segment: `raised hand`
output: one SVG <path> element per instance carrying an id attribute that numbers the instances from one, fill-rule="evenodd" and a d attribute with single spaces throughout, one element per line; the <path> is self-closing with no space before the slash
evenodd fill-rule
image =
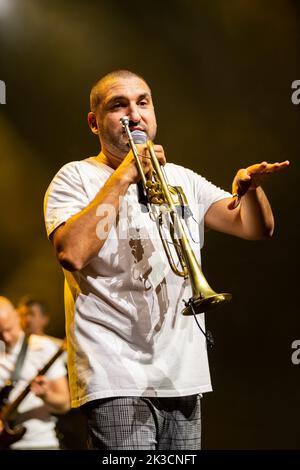
<path id="1" fill-rule="evenodd" d="M 283 169 L 289 166 L 289 162 L 287 159 L 286 161 L 273 163 L 263 162 L 249 166 L 249 167 L 239 170 L 234 178 L 232 185 L 232 199 L 228 205 L 228 209 L 233 209 L 239 206 L 241 197 L 246 194 L 247 191 L 254 189 L 261 185 L 265 178 L 272 173 Z"/>
<path id="2" fill-rule="evenodd" d="M 132 150 L 131 149 L 117 169 L 116 172 L 121 175 L 122 175 L 123 179 L 127 179 L 130 183 L 134 183 L 139 181 L 140 177 Z M 144 172 L 147 177 L 150 178 L 153 170 L 151 162 L 151 158 L 147 149 L 147 144 L 135 144 L 138 151 L 138 155 Z M 154 149 L 158 160 L 161 165 L 164 165 L 166 162 L 164 151 L 162 146 L 155 144 Z"/>

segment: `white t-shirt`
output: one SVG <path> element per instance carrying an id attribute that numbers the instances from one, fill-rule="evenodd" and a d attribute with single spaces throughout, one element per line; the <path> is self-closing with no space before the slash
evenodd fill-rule
<path id="1" fill-rule="evenodd" d="M 22 438 L 10 447 L 16 449 L 45 448 L 60 447 L 55 432 L 55 426 L 56 418 L 49 413 L 42 399 L 30 392 L 19 405 L 15 419 L 17 423 L 25 424 L 26 432 Z M 42 336 L 34 335 L 30 335 L 28 347 L 18 383 L 9 396 L 9 401 L 12 402 L 34 377 L 37 373 L 55 353 L 58 348 L 52 341 Z M 2 388 L 10 377 L 15 368 L 16 361 L 23 342 L 24 334 L 22 333 L 18 341 L 12 349 L 7 352 L 2 351 L 0 354 L 0 388 Z M 61 358 L 58 358 L 45 375 L 48 379 L 53 380 L 66 375 L 66 370 Z"/>
<path id="2" fill-rule="evenodd" d="M 65 271 L 65 302 L 67 330 L 69 349 L 69 372 L 72 406 L 76 407 L 95 399 L 116 396 L 184 396 L 210 391 L 211 387 L 205 338 L 197 326 L 193 317 L 185 317 L 181 314 L 184 299 L 188 301 L 192 294 L 189 281 L 175 275 L 171 270 L 157 231 L 157 225 L 147 212 L 143 212 L 137 196 L 137 185 L 131 184 L 121 203 L 119 214 L 110 231 L 107 239 L 96 257 L 81 271 L 71 272 Z M 93 157 L 83 160 L 66 164 L 54 177 L 45 195 L 45 220 L 48 237 L 60 225 L 87 206 L 94 198 L 114 170 Z M 203 243 L 203 216 L 211 204 L 230 195 L 190 170 L 173 164 L 165 164 L 165 170 L 170 184 L 181 186 L 186 196 L 193 214 L 188 220 L 191 245 L 200 263 L 200 248 Z M 197 318 L 204 329 L 204 315 L 200 314 Z M 101 233 L 102 225 L 98 224 L 97 233 Z M 98 214 L 106 208 L 98 207 Z"/>

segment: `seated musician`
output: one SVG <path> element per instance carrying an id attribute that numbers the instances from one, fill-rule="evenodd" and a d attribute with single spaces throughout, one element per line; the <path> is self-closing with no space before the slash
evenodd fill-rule
<path id="1" fill-rule="evenodd" d="M 5 424 L 9 423 L 11 428 L 16 425 L 23 424 L 27 431 L 20 439 L 10 445 L 10 449 L 59 449 L 59 444 L 55 432 L 55 423 L 56 419 L 52 414 L 65 413 L 69 408 L 69 391 L 65 367 L 61 356 L 56 360 L 44 376 L 37 376 L 38 372 L 50 359 L 57 352 L 57 347 L 52 341 L 45 337 L 36 335 L 29 335 L 27 349 L 24 340 L 25 335 L 20 326 L 19 315 L 10 301 L 4 297 L 0 297 L 0 340 L 5 344 L 5 350 L 0 353 L 0 390 L 14 375 L 21 350 L 25 350 L 25 354 L 21 368 L 19 372 L 16 384 L 8 395 L 9 404 L 13 402 L 30 382 L 34 379 L 30 391 L 18 406 L 16 414 L 10 417 L 3 419 L 4 404 L 1 404 L 0 417 L 0 449 L 6 437 Z"/>

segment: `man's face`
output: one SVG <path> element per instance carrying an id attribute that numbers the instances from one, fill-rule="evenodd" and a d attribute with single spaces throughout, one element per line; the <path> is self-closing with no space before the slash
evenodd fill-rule
<path id="1" fill-rule="evenodd" d="M 29 306 L 23 305 L 18 310 L 20 318 L 22 328 L 26 333 L 31 334 L 43 334 L 46 326 L 48 322 L 48 316 L 44 315 L 40 308 L 38 304 L 34 304 Z"/>
<path id="2" fill-rule="evenodd" d="M 120 122 L 121 117 L 128 116 L 130 123 L 130 131 L 137 129 L 145 132 L 150 140 L 155 139 L 157 124 L 150 89 L 146 83 L 141 79 L 137 77 L 130 78 L 122 78 L 111 80 L 105 83 L 101 92 L 102 99 L 96 114 L 99 130 L 101 146 L 103 152 L 107 151 L 117 157 L 122 158 L 127 154 L 129 150 L 127 137 Z"/>
<path id="3" fill-rule="evenodd" d="M 19 338 L 20 330 L 19 318 L 16 312 L 11 312 L 10 314 L 0 315 L 0 340 L 4 342 L 7 348 L 10 348 L 14 346 Z"/>

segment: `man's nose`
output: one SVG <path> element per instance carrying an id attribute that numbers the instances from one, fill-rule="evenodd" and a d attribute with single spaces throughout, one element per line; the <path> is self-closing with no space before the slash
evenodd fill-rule
<path id="1" fill-rule="evenodd" d="M 139 112 L 138 107 L 134 105 L 131 105 L 129 108 L 129 112 L 128 114 L 129 120 L 134 122 L 137 123 L 141 120 L 141 116 Z"/>

